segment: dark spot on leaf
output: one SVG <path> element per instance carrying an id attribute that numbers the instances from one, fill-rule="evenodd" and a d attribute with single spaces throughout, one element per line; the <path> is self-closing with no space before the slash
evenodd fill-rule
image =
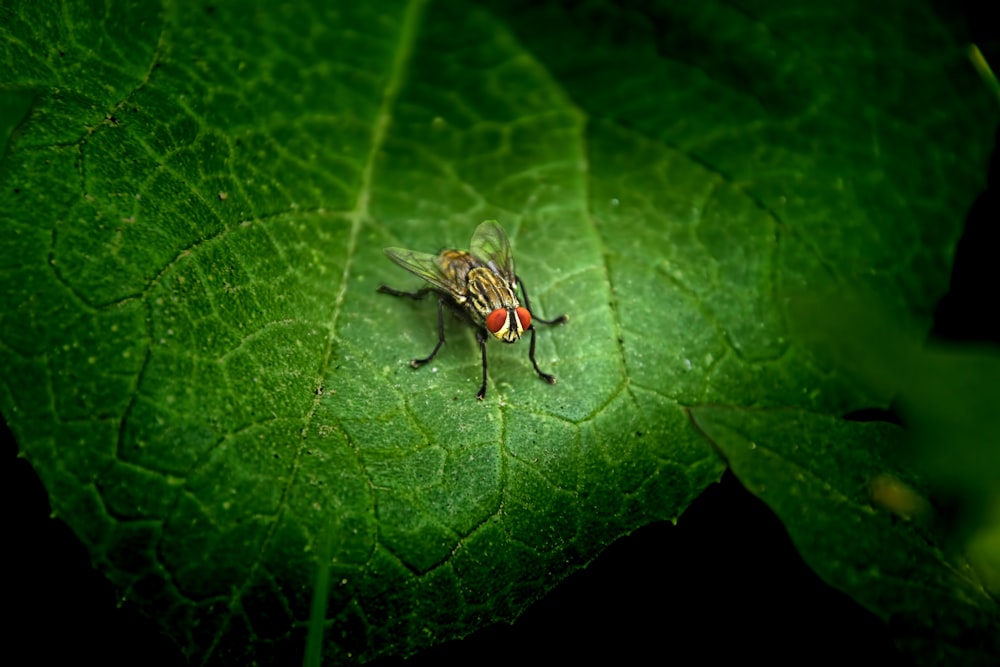
<path id="1" fill-rule="evenodd" d="M 844 420 L 863 423 L 870 422 L 884 422 L 902 426 L 902 420 L 893 411 L 877 408 L 865 408 L 867 409 L 856 410 L 843 415 Z"/>
<path id="2" fill-rule="evenodd" d="M 18 188 L 14 188 L 13 192 L 15 193 L 13 194 L 18 194 L 20 193 L 20 189 Z"/>
<path id="3" fill-rule="evenodd" d="M 637 431 L 636 433 L 636 437 L 642 437 L 643 435 L 644 434 L 640 431 Z"/>
<path id="4" fill-rule="evenodd" d="M 217 7 L 213 5 L 205 6 L 205 10 L 206 14 L 212 15 L 216 13 Z"/>

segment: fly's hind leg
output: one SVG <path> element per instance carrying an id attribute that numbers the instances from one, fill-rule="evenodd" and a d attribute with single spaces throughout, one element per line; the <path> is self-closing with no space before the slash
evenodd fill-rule
<path id="1" fill-rule="evenodd" d="M 415 292 L 409 292 L 395 289 L 383 284 L 378 287 L 376 291 L 378 292 L 400 297 L 405 297 L 417 300 L 422 299 L 428 294 L 433 291 L 430 287 L 425 287 Z"/>
<path id="2" fill-rule="evenodd" d="M 431 361 L 436 355 L 445 341 L 443 311 L 445 303 L 444 297 L 438 301 L 438 329 L 439 339 L 434 349 L 427 357 L 411 360 L 410 364 L 413 368 L 417 368 Z M 408 292 L 394 289 L 384 285 L 380 285 L 377 289 L 378 292 L 388 294 L 394 296 L 405 297 L 417 300 L 422 299 L 434 290 L 428 287 L 423 288 L 415 292 Z"/>

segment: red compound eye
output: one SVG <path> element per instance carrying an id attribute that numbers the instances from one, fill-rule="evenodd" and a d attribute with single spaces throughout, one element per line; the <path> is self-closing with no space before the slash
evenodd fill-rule
<path id="1" fill-rule="evenodd" d="M 507 321 L 507 311 L 504 309 L 496 309 L 489 314 L 486 319 L 486 327 L 491 333 L 495 334 L 503 328 Z"/>
<path id="2" fill-rule="evenodd" d="M 523 330 L 528 330 L 531 325 L 531 316 L 528 310 L 522 307 L 517 307 L 516 312 L 517 316 L 520 321 Z"/>

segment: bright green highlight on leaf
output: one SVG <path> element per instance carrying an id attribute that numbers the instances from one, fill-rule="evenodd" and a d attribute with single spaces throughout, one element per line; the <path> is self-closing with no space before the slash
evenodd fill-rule
<path id="1" fill-rule="evenodd" d="M 736 452 L 744 441 L 769 443 L 773 475 L 808 500 L 805 511 L 824 515 L 838 493 L 851 501 L 825 519 L 841 527 L 867 516 L 855 488 L 876 465 L 858 451 L 891 437 L 877 427 L 842 424 L 838 415 L 882 400 L 850 374 L 826 366 L 809 339 L 791 328 L 784 295 L 862 286 L 878 295 L 889 316 L 920 332 L 943 289 L 964 211 L 981 184 L 991 105 L 949 31 L 921 4 L 903 0 L 869 8 L 790 8 L 783 2 L 626 4 L 420 2 L 164 2 L 9 2 L 0 6 L 1 247 L 0 408 L 49 492 L 54 512 L 69 524 L 124 595 L 154 617 L 195 662 L 302 659 L 342 662 L 407 653 L 511 618 L 618 537 L 650 521 L 675 518 L 724 468 L 718 447 L 751 489 L 760 486 Z M 568 326 L 538 331 L 537 361 L 560 380 L 552 387 L 536 378 L 523 345 L 491 345 L 488 401 L 475 402 L 480 360 L 473 332 L 449 318 L 446 347 L 419 373 L 406 364 L 437 341 L 435 307 L 376 295 L 379 283 L 409 289 L 381 249 L 463 247 L 478 222 L 498 219 L 511 238 L 518 267 L 541 317 L 570 314 Z M 957 589 L 873 601 L 858 592 L 864 559 L 847 544 L 834 562 L 809 561 L 833 582 L 889 616 L 898 602 L 942 609 Z M 939 578 L 945 561 L 925 552 L 908 571 L 903 550 L 886 557 L 907 577 Z M 973 595 L 970 609 L 994 620 L 993 598 Z"/>

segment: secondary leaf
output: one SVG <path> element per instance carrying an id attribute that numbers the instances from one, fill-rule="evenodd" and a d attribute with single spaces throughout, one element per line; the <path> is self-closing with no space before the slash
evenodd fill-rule
<path id="1" fill-rule="evenodd" d="M 927 527 L 901 520 L 871 502 L 871 482 L 897 463 L 903 430 L 886 423 L 857 423 L 793 410 L 750 410 L 704 407 L 692 411 L 695 421 L 723 454 L 743 483 L 777 512 L 806 561 L 826 580 L 837 585 L 892 624 L 900 646 L 927 664 L 960 661 L 964 664 L 989 664 L 1000 650 L 997 602 L 960 554 L 947 552 Z"/>
<path id="2" fill-rule="evenodd" d="M 72 527 L 125 597 L 148 610 L 195 661 L 286 661 L 302 655 L 317 582 L 326 582 L 324 656 L 347 661 L 412 651 L 515 615 L 610 541 L 651 520 L 676 517 L 721 469 L 721 462 L 689 423 L 685 405 L 789 406 L 833 415 L 878 400 L 848 378 L 824 371 L 786 329 L 780 292 L 862 282 L 882 297 L 891 313 L 920 329 L 942 289 L 963 210 L 981 181 L 987 104 L 948 33 L 922 6 L 902 0 L 858 13 L 786 8 L 782 3 L 647 6 L 432 2 L 328 3 L 300 0 L 286 3 L 9 3 L 3 6 L 1 90 L 18 96 L 0 108 L 10 133 L 0 170 L 3 378 L 0 407 L 50 493 L 53 510 Z M 488 401 L 477 403 L 479 357 L 473 334 L 448 322 L 448 343 L 433 366 L 412 372 L 406 360 L 428 353 L 436 340 L 434 308 L 376 295 L 376 285 L 417 286 L 381 255 L 386 245 L 427 251 L 464 246 L 477 223 L 490 217 L 505 225 L 538 314 L 570 314 L 568 326 L 539 332 L 538 360 L 560 380 L 550 387 L 535 377 L 524 346 L 492 346 Z"/>

